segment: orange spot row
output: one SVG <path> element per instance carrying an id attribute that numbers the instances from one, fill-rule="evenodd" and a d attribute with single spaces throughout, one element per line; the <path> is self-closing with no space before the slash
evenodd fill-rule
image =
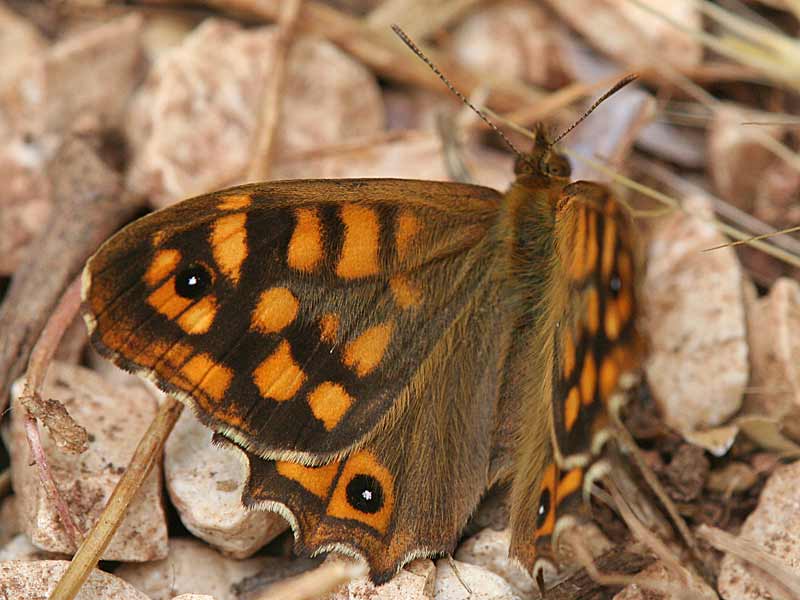
<path id="1" fill-rule="evenodd" d="M 395 239 L 397 254 L 400 260 L 405 260 L 412 241 L 420 229 L 419 219 L 410 210 L 403 210 L 398 215 L 396 223 Z"/>
<path id="2" fill-rule="evenodd" d="M 274 352 L 263 361 L 253 372 L 253 379 L 260 392 L 262 397 L 271 399 L 281 402 L 288 400 L 294 397 L 306 378 L 302 370 L 292 357 L 290 343 L 283 339 Z"/>
<path id="3" fill-rule="evenodd" d="M 249 207 L 252 202 L 252 197 L 248 194 L 231 194 L 222 197 L 220 201 L 217 205 L 217 209 L 222 211 L 233 210 L 242 210 Z"/>
<path id="4" fill-rule="evenodd" d="M 380 226 L 376 209 L 349 203 L 341 206 L 340 217 L 345 229 L 342 249 L 336 269 L 337 276 L 347 279 L 353 279 L 376 275 L 379 271 L 378 259 Z"/>
<path id="5" fill-rule="evenodd" d="M 316 209 L 308 208 L 300 208 L 295 211 L 296 224 L 289 243 L 287 255 L 287 263 L 291 268 L 308 273 L 313 272 L 323 257 L 323 233 L 319 217 Z"/>
<path id="6" fill-rule="evenodd" d="M 420 305 L 422 300 L 422 293 L 418 286 L 413 283 L 404 275 L 396 275 L 390 279 L 390 288 L 396 303 L 403 309 L 414 308 Z"/>
<path id="7" fill-rule="evenodd" d="M 239 282 L 241 267 L 248 254 L 248 250 L 245 225 L 246 221 L 246 213 L 237 213 L 218 218 L 213 224 L 210 240 L 213 256 L 221 272 L 225 274 L 234 284 Z"/>
<path id="8" fill-rule="evenodd" d="M 161 250 L 156 253 L 149 266 L 144 276 L 144 280 L 148 287 L 154 287 L 172 274 L 181 260 L 181 253 L 177 250 L 170 249 L 166 250 Z"/>
<path id="9" fill-rule="evenodd" d="M 340 322 L 338 315 L 332 313 L 328 313 L 323 315 L 320 321 L 321 340 L 326 343 L 330 344 L 334 344 L 337 339 Z"/>
<path id="10" fill-rule="evenodd" d="M 292 292 L 284 287 L 276 287 L 263 291 L 251 316 L 251 329 L 266 334 L 279 332 L 294 321 L 299 309 L 299 302 Z"/>
<path id="11" fill-rule="evenodd" d="M 333 462 L 327 465 L 319 467 L 307 467 L 296 463 L 281 461 L 276 461 L 275 464 L 279 474 L 298 483 L 305 489 L 324 501 L 328 496 L 331 485 L 339 467 L 340 462 Z"/>
<path id="12" fill-rule="evenodd" d="M 214 400 L 219 401 L 223 398 L 233 378 L 233 370 L 217 363 L 208 354 L 200 354 L 193 357 L 183 365 L 180 372 L 192 385 Z"/>
<path id="13" fill-rule="evenodd" d="M 330 381 L 322 383 L 311 392 L 308 397 L 308 402 L 314 416 L 321 421 L 327 431 L 332 431 L 339 423 L 344 415 L 355 401 L 353 397 L 348 394 L 342 385 Z"/>
<path id="14" fill-rule="evenodd" d="M 355 340 L 348 342 L 345 347 L 343 363 L 353 369 L 359 377 L 364 377 L 375 369 L 382 359 L 390 341 L 393 329 L 393 322 L 388 322 L 371 327 L 359 335 Z"/>

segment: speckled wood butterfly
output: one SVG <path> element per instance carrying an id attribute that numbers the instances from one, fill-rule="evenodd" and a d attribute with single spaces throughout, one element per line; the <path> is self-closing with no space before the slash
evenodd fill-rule
<path id="1" fill-rule="evenodd" d="M 245 451 L 250 468 L 243 503 L 279 512 L 291 523 L 300 554 L 335 549 L 367 558 L 374 582 L 384 582 L 411 558 L 452 552 L 464 525 L 487 487 L 500 480 L 511 481 L 512 555 L 532 570 L 539 559 L 552 559 L 551 540 L 560 522 L 584 511 L 583 491 L 591 470 L 601 465 L 599 443 L 607 426 L 607 408 L 623 373 L 635 367 L 638 345 L 631 224 L 607 189 L 591 182 L 568 182 L 569 164 L 538 133 L 531 153 L 517 160 L 515 181 L 505 194 L 468 184 L 392 179 L 282 181 L 245 185 L 188 200 L 137 220 L 105 243 L 84 270 L 84 313 L 94 347 L 121 367 L 141 374 L 191 406 L 204 423 Z"/>

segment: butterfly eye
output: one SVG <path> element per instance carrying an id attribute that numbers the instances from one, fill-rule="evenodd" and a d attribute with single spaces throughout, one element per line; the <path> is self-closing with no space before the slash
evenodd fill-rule
<path id="1" fill-rule="evenodd" d="M 559 177 L 568 177 L 571 173 L 571 167 L 567 158 L 561 155 L 553 153 L 546 157 L 545 168 L 548 175 Z"/>
<path id="2" fill-rule="evenodd" d="M 348 484 L 346 489 L 347 499 L 352 507 L 364 513 L 373 514 L 381 510 L 384 504 L 383 491 L 380 482 L 375 478 L 368 475 L 359 474 L 352 478 Z"/>
<path id="3" fill-rule="evenodd" d="M 542 492 L 540 499 L 539 508 L 537 514 L 536 526 L 539 530 L 544 524 L 550 511 L 550 494 L 549 490 L 544 489 Z"/>
<path id="4" fill-rule="evenodd" d="M 199 264 L 192 264 L 178 273 L 175 282 L 175 289 L 178 295 L 184 298 L 192 300 L 202 297 L 207 292 L 211 285 L 212 281 L 212 276 L 208 269 L 204 266 Z"/>

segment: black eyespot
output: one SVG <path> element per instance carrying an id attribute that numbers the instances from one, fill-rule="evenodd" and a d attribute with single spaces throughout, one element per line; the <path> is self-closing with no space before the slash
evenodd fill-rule
<path id="1" fill-rule="evenodd" d="M 184 298 L 192 300 L 202 297 L 208 290 L 212 282 L 212 275 L 204 265 L 192 264 L 178 273 L 175 282 L 175 289 L 178 295 Z"/>
<path id="2" fill-rule="evenodd" d="M 609 282 L 609 289 L 612 295 L 616 297 L 619 293 L 622 287 L 622 282 L 619 276 L 613 275 Z"/>
<path id="3" fill-rule="evenodd" d="M 540 529 L 544 524 L 550 511 L 550 502 L 551 502 L 549 490 L 545 489 L 541 494 L 536 522 L 536 528 Z"/>
<path id="4" fill-rule="evenodd" d="M 381 510 L 384 502 L 382 487 L 379 481 L 373 477 L 368 475 L 360 474 L 352 478 L 348 484 L 346 489 L 347 499 L 351 506 L 357 510 L 364 513 L 373 514 Z"/>

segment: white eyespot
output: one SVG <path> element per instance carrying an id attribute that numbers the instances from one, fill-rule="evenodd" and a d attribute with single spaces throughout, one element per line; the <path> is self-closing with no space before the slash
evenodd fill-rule
<path id="1" fill-rule="evenodd" d="M 545 511 L 545 509 L 544 505 L 540 504 L 538 511 L 538 515 L 540 516 L 544 515 Z"/>

